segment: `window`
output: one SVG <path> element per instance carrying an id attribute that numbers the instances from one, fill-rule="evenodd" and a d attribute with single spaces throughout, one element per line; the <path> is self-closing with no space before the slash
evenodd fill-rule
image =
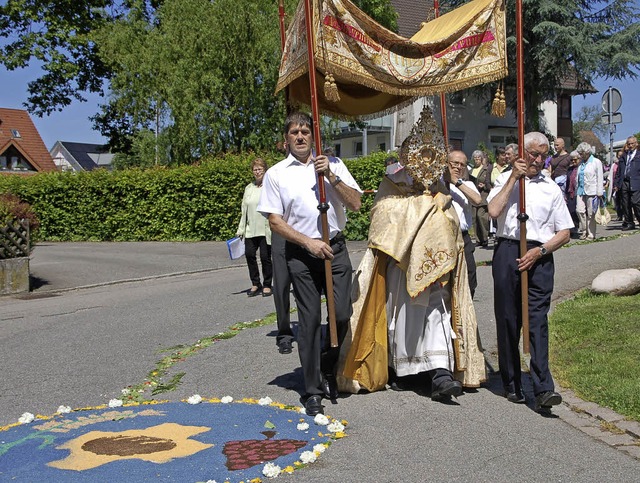
<path id="1" fill-rule="evenodd" d="M 452 150 L 463 150 L 465 133 L 462 131 L 449 131 L 449 145 Z"/>
<path id="2" fill-rule="evenodd" d="M 3 170 L 7 169 L 7 160 L 6 156 L 0 156 L 0 169 L 4 169 Z"/>
<path id="3" fill-rule="evenodd" d="M 354 152 L 355 156 L 362 156 L 363 152 L 363 143 L 361 142 L 355 142 L 354 145 Z"/>
<path id="4" fill-rule="evenodd" d="M 567 96 L 561 96 L 558 100 L 558 117 L 562 119 L 571 119 L 571 98 Z"/>
<path id="5" fill-rule="evenodd" d="M 448 100 L 450 105 L 455 106 L 463 106 L 464 104 L 465 99 L 463 94 L 461 91 L 457 91 L 452 93 L 448 95 Z"/>
<path id="6" fill-rule="evenodd" d="M 11 129 L 11 131 L 13 138 L 21 138 L 21 136 L 20 132 L 16 129 Z"/>
<path id="7" fill-rule="evenodd" d="M 341 144 L 335 144 L 334 148 L 335 150 L 335 155 L 336 157 L 340 157 L 341 153 Z"/>
<path id="8" fill-rule="evenodd" d="M 386 143 L 383 142 L 383 143 L 378 144 L 378 147 L 379 151 L 384 152 L 386 152 Z"/>

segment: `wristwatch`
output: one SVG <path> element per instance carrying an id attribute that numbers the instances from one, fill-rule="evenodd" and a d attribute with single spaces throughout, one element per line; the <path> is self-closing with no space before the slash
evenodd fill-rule
<path id="1" fill-rule="evenodd" d="M 330 183 L 332 187 L 336 187 L 340 182 L 342 182 L 341 178 L 338 176 L 336 176 L 334 181 Z"/>
<path id="2" fill-rule="evenodd" d="M 462 179 L 458 179 L 455 184 L 456 187 L 460 187 L 463 183 L 463 180 Z"/>
<path id="3" fill-rule="evenodd" d="M 544 256 L 548 254 L 548 252 L 547 248 L 542 245 L 542 246 L 539 247 L 540 249 L 541 256 Z"/>

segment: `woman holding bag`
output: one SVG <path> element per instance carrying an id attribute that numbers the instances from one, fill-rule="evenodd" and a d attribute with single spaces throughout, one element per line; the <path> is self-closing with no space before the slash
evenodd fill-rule
<path id="1" fill-rule="evenodd" d="M 268 165 L 262 158 L 257 158 L 250 164 L 255 180 L 247 185 L 244 192 L 242 203 L 242 212 L 236 235 L 244 239 L 245 247 L 245 254 L 252 286 L 247 293 L 250 298 L 261 294 L 264 298 L 272 295 L 272 269 L 271 246 L 271 233 L 267 218 L 256 211 L 262 188 L 262 182 Z M 263 282 L 260 281 L 260 272 L 258 268 L 257 254 L 259 248 L 260 254 Z"/>
<path id="2" fill-rule="evenodd" d="M 596 234 L 596 221 L 595 216 L 602 196 L 604 192 L 603 171 L 602 161 L 592 155 L 592 148 L 588 143 L 584 142 L 578 145 L 576 149 L 582 160 L 578 168 L 577 181 L 577 185 L 576 210 L 578 214 L 580 225 L 579 230 L 581 234 L 579 239 L 595 240 Z"/>

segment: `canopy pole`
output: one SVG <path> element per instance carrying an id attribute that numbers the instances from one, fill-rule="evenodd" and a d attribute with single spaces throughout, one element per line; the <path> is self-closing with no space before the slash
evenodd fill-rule
<path id="1" fill-rule="evenodd" d="M 442 130 L 445 144 L 445 148 L 448 152 L 449 148 L 448 127 L 447 122 L 446 94 L 443 91 L 440 95 L 440 106 L 441 116 Z M 435 18 L 439 17 L 439 0 L 434 0 L 434 8 Z"/>
<path id="2" fill-rule="evenodd" d="M 523 33 L 522 21 L 523 15 L 522 0 L 516 0 L 516 41 L 517 73 L 517 105 L 518 143 L 519 159 L 525 159 L 524 132 L 525 123 L 524 84 Z M 528 292 L 528 270 L 521 271 L 521 298 L 523 349 L 524 354 L 529 354 L 529 315 Z M 526 222 L 529 217 L 526 212 L 525 175 L 519 179 L 519 211 L 518 218 L 520 225 L 520 257 L 524 257 L 527 252 L 527 243 Z"/>
<path id="3" fill-rule="evenodd" d="M 308 70 L 310 85 L 310 101 L 314 126 L 314 135 L 316 152 L 316 156 L 320 154 L 322 145 L 320 127 L 320 121 L 315 73 L 314 42 L 311 0 L 305 0 L 305 22 L 307 41 L 308 65 Z M 326 285 L 326 295 L 331 348 L 338 347 L 332 274 L 331 260 L 325 258 L 324 262 Z M 322 239 L 326 244 L 330 244 L 327 212 L 330 207 L 326 201 L 326 195 L 324 181 L 324 174 L 317 172 L 317 181 L 319 196 L 319 202 L 318 209 L 320 213 L 322 233 Z"/>
<path id="4" fill-rule="evenodd" d="M 281 48 L 283 53 L 285 48 L 286 42 L 285 11 L 284 0 L 279 0 L 278 11 L 279 9 L 279 23 L 281 44 Z M 284 93 L 285 107 L 287 115 L 290 113 L 291 109 L 289 102 L 289 86 L 286 86 L 283 90 Z"/>

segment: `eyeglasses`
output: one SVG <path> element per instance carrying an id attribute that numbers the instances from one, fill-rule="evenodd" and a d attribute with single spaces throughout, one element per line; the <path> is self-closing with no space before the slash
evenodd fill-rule
<path id="1" fill-rule="evenodd" d="M 530 151 L 525 149 L 526 152 L 535 159 L 539 158 L 538 157 L 542 158 L 547 154 L 545 153 L 532 152 Z"/>

